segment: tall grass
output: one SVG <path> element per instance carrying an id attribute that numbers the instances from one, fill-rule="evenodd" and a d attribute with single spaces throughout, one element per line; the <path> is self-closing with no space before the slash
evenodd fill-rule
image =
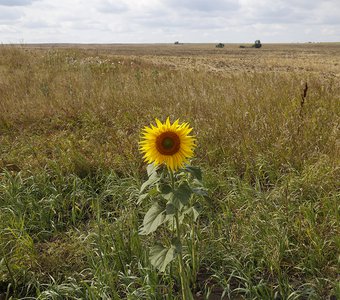
<path id="1" fill-rule="evenodd" d="M 205 181 L 211 192 L 205 203 L 201 224 L 200 268 L 195 293 L 198 299 L 217 297 L 255 299 L 323 299 L 340 293 L 338 280 L 339 232 L 339 107 L 340 84 L 335 76 L 325 76 L 328 70 L 300 71 L 271 71 L 270 67 L 253 72 L 246 70 L 213 72 L 209 69 L 195 69 L 194 64 L 181 68 L 182 57 L 115 56 L 106 51 L 97 53 L 76 49 L 51 49 L 37 50 L 0 46 L 0 297 L 16 299 L 179 299 L 179 278 L 173 275 L 159 276 L 148 261 L 149 240 L 139 239 L 138 231 L 145 210 L 136 205 L 141 180 L 145 177 L 145 168 L 138 150 L 139 129 L 157 117 L 162 119 L 168 116 L 191 122 L 198 139 L 198 148 L 193 163 L 203 166 L 206 176 Z M 309 84 L 304 106 L 300 105 L 305 81 Z M 316 64 L 313 54 L 306 51 L 306 58 L 311 60 L 310 65 Z M 285 61 L 279 53 L 272 65 Z M 179 67 L 171 68 L 168 61 L 179 63 Z M 334 57 L 323 57 L 329 65 Z M 229 59 L 218 56 L 223 64 Z M 262 52 L 260 57 L 271 54 Z"/>

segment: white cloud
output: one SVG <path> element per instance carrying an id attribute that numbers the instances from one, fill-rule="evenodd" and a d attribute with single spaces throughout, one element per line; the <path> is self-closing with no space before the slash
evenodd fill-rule
<path id="1" fill-rule="evenodd" d="M 185 42 L 251 42 L 257 38 L 267 42 L 288 42 L 313 40 L 318 41 L 340 41 L 340 0 L 180 0 L 75 0 L 71 1 L 65 0 L 0 0 L 0 42 L 4 43 L 11 42 L 60 42 L 109 43 L 144 42 L 171 42 L 178 40 Z"/>

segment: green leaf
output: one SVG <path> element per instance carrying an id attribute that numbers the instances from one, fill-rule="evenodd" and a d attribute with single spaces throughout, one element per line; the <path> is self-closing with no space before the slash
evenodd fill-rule
<path id="1" fill-rule="evenodd" d="M 162 245 L 158 244 L 151 248 L 150 253 L 150 260 L 151 264 L 162 272 L 164 272 L 167 266 L 176 256 L 178 252 L 179 248 L 179 246 L 177 242 L 176 244 L 172 244 L 170 248 L 166 248 Z"/>
<path id="2" fill-rule="evenodd" d="M 144 194 L 141 194 L 138 198 L 137 204 L 139 204 L 150 195 L 147 193 Z"/>
<path id="3" fill-rule="evenodd" d="M 158 172 L 153 172 L 155 173 L 151 173 L 147 181 L 145 181 L 142 185 L 140 189 L 140 193 L 141 193 L 148 187 L 152 185 L 153 185 L 158 182 L 161 178 L 157 173 Z"/>
<path id="4" fill-rule="evenodd" d="M 185 171 L 189 172 L 193 177 L 200 181 L 202 181 L 202 172 L 200 168 L 198 167 L 190 166 L 186 166 L 185 169 Z"/>
<path id="5" fill-rule="evenodd" d="M 177 208 L 170 202 L 169 201 L 166 205 L 166 221 L 168 221 L 172 220 L 177 210 Z"/>
<path id="6" fill-rule="evenodd" d="M 176 250 L 176 253 L 180 253 L 182 250 L 182 245 L 180 240 L 176 237 L 172 239 L 171 242 L 172 248 L 173 246 Z"/>
<path id="7" fill-rule="evenodd" d="M 156 201 L 151 207 L 144 217 L 143 224 L 140 230 L 140 234 L 142 235 L 146 235 L 155 231 L 165 220 L 165 208 L 160 206 Z"/>
<path id="8" fill-rule="evenodd" d="M 167 202 L 166 209 L 166 214 L 169 215 L 173 215 L 175 214 L 177 210 L 175 206 L 170 202 L 168 204 Z"/>
<path id="9" fill-rule="evenodd" d="M 184 213 L 185 214 L 190 214 L 192 216 L 194 221 L 196 221 L 201 211 L 201 207 L 199 202 L 195 202 L 197 203 L 194 203 L 192 207 L 188 208 Z"/>
<path id="10" fill-rule="evenodd" d="M 192 207 L 193 212 L 193 216 L 195 222 L 196 221 L 202 210 L 200 204 L 196 202 Z"/>
<path id="11" fill-rule="evenodd" d="M 149 164 L 147 167 L 147 172 L 149 178 L 152 174 L 153 174 L 157 172 L 158 168 L 158 166 L 157 166 L 152 163 L 153 164 Z"/>
<path id="12" fill-rule="evenodd" d="M 159 186 L 159 190 L 161 194 L 162 197 L 166 200 L 170 200 L 173 196 L 173 191 L 170 185 L 166 184 L 164 184 Z"/>
<path id="13" fill-rule="evenodd" d="M 157 195 L 158 193 L 157 189 L 155 188 L 150 189 L 147 193 L 144 193 L 139 195 L 137 203 L 138 205 L 145 199 L 149 196 L 152 197 Z"/>
<path id="14" fill-rule="evenodd" d="M 180 208 L 182 204 L 182 206 L 186 206 L 188 203 L 192 193 L 192 191 L 190 187 L 187 182 L 182 182 L 176 190 L 174 191 L 172 199 L 173 204 L 178 208 Z"/>
<path id="15" fill-rule="evenodd" d="M 197 195 L 205 197 L 208 196 L 208 193 L 206 189 L 201 187 L 195 187 L 197 188 L 192 188 L 193 193 L 195 193 Z"/>

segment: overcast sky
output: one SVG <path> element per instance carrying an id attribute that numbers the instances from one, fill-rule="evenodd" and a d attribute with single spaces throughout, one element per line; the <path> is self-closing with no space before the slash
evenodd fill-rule
<path id="1" fill-rule="evenodd" d="M 340 0 L 0 0 L 0 43 L 155 43 L 192 42 L 200 43 L 217 42 L 234 43 L 251 42 L 258 38 L 263 42 L 297 42 L 316 41 L 333 42 L 340 41 Z"/>

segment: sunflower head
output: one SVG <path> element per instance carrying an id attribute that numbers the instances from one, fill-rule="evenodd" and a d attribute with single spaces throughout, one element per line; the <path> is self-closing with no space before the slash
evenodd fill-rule
<path id="1" fill-rule="evenodd" d="M 176 120 L 172 125 L 168 117 L 167 120 L 163 123 L 156 119 L 156 126 L 152 125 L 143 128 L 141 141 L 139 142 L 140 150 L 144 155 L 144 160 L 149 163 L 153 163 L 157 165 L 164 163 L 167 167 L 173 171 L 175 171 L 182 167 L 193 155 L 193 151 L 195 147 L 195 139 L 193 136 L 189 135 L 192 130 L 188 123 L 179 124 L 179 120 Z"/>

